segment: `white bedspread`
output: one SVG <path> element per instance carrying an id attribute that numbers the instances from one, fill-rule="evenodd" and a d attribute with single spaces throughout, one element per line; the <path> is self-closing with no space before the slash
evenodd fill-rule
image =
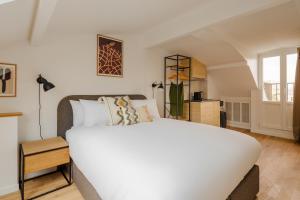
<path id="1" fill-rule="evenodd" d="M 168 119 L 159 119 L 152 123 L 142 123 L 130 126 L 101 126 L 88 128 L 80 127 L 72 129 L 67 132 L 67 139 L 69 143 L 71 156 L 76 164 L 104 200 L 225 200 L 256 162 L 261 150 L 259 143 L 252 137 L 234 131 L 206 125 Z"/>

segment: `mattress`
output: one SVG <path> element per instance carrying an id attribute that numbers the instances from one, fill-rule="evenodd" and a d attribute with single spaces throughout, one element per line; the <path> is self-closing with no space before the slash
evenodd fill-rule
<path id="1" fill-rule="evenodd" d="M 142 123 L 130 126 L 109 126 L 79 127 L 70 129 L 66 136 L 69 143 L 71 157 L 79 169 L 94 187 L 103 200 L 197 200 L 201 199 L 210 200 L 221 200 L 227 198 L 257 161 L 261 150 L 259 143 L 252 137 L 231 130 L 200 124 L 169 119 L 158 119 L 151 123 Z"/>

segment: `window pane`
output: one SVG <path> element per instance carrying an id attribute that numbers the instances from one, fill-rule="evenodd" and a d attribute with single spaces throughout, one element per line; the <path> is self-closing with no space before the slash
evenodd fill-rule
<path id="1" fill-rule="evenodd" d="M 273 57 L 263 58 L 263 100 L 266 101 L 280 101 L 280 56 L 277 56 Z"/>
<path id="2" fill-rule="evenodd" d="M 293 102 L 294 90 L 295 75 L 296 71 L 297 58 L 297 54 L 290 54 L 286 56 L 287 64 L 287 101 L 289 102 Z"/>

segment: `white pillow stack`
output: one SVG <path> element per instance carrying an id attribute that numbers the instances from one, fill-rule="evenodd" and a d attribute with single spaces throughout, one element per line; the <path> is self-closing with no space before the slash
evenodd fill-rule
<path id="1" fill-rule="evenodd" d="M 108 121 L 108 117 L 105 110 L 105 104 L 98 101 L 86 100 L 80 100 L 80 102 L 83 108 L 84 112 L 84 126 L 89 127 L 97 125 L 106 125 Z"/>
<path id="2" fill-rule="evenodd" d="M 107 125 L 109 121 L 109 116 L 106 110 L 105 105 L 103 102 L 94 100 L 84 100 L 80 99 L 79 101 L 70 100 L 70 103 L 72 107 L 73 115 L 73 127 L 77 127 L 81 126 L 90 127 L 98 125 Z M 155 99 L 150 99 L 148 100 L 131 100 L 131 105 L 135 108 L 139 108 L 146 105 L 151 116 L 155 119 L 159 119 L 160 117 Z"/>
<path id="3" fill-rule="evenodd" d="M 78 101 L 70 100 L 70 103 L 72 107 L 73 115 L 73 126 L 76 127 L 82 126 L 84 123 L 84 111 L 82 106 L 80 102 Z"/>
<path id="4" fill-rule="evenodd" d="M 98 101 L 92 100 L 81 100 L 77 101 L 71 100 L 70 101 L 72 107 L 73 115 L 73 126 L 75 127 L 84 126 L 89 127 L 97 125 L 106 125 L 108 121 L 108 117 L 105 110 L 105 104 Z"/>

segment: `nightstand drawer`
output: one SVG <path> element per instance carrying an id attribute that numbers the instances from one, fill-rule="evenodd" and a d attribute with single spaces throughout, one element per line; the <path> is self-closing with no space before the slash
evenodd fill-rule
<path id="1" fill-rule="evenodd" d="M 32 155 L 29 155 L 25 157 L 25 168 L 24 170 L 25 174 L 26 174 L 49 168 L 68 163 L 70 162 L 69 152 L 69 148 L 62 148 L 62 149 L 47 151 L 49 152 L 40 153 Z"/>

